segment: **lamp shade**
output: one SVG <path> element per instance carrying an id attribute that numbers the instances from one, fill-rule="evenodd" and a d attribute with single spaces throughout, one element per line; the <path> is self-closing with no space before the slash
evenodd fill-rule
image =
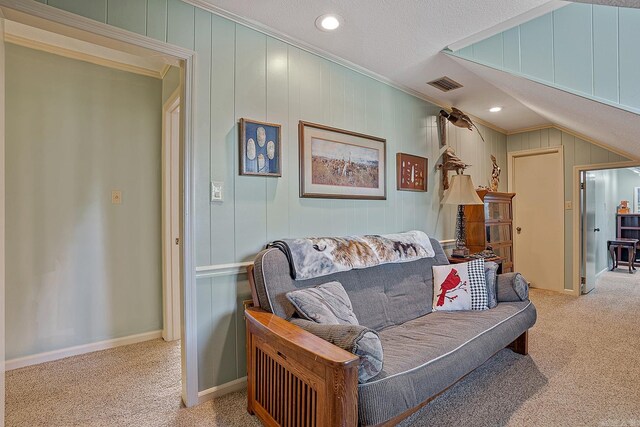
<path id="1" fill-rule="evenodd" d="M 449 188 L 444 196 L 443 204 L 452 205 L 481 205 L 484 203 L 477 194 L 470 175 L 461 175 L 460 174 L 451 176 Z"/>

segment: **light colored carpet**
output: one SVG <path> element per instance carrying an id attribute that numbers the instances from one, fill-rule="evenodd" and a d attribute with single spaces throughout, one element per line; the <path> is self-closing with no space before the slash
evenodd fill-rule
<path id="1" fill-rule="evenodd" d="M 580 298 L 532 289 L 531 298 L 538 309 L 538 322 L 530 332 L 530 356 L 524 357 L 505 349 L 402 424 L 410 426 L 640 426 L 640 273 L 633 275 L 620 271 L 603 274 L 594 292 Z M 190 409 L 182 408 L 180 404 L 179 346 L 158 340 L 7 372 L 6 426 L 258 426 L 258 421 L 246 413 L 245 392 L 235 393 Z"/>

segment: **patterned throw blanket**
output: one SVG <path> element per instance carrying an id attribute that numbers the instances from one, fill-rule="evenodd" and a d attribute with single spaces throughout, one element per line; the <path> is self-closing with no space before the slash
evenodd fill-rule
<path id="1" fill-rule="evenodd" d="M 435 253 L 427 235 L 421 231 L 410 231 L 405 233 L 381 235 L 350 236 L 341 238 L 333 237 L 288 239 L 274 241 L 266 246 L 277 248 L 284 252 L 289 262 L 293 279 L 302 280 L 328 275 L 333 273 L 370 267 L 382 264 L 408 262 L 423 258 L 435 257 Z"/>

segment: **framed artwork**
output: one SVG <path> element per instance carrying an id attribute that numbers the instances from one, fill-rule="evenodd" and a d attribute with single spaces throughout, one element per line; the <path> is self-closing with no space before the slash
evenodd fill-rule
<path id="1" fill-rule="evenodd" d="M 243 118 L 240 121 L 240 175 L 275 177 L 281 177 L 281 126 L 277 124 L 256 121 Z"/>
<path id="2" fill-rule="evenodd" d="M 640 213 L 640 187 L 634 187 L 633 196 L 633 204 L 634 202 L 633 209 L 633 213 Z"/>
<path id="3" fill-rule="evenodd" d="M 396 158 L 397 190 L 427 192 L 427 175 L 428 159 L 423 157 L 402 153 L 397 153 Z"/>
<path id="4" fill-rule="evenodd" d="M 307 122 L 299 121 L 300 189 L 300 197 L 355 199 L 386 199 L 386 154 L 386 139 Z"/>

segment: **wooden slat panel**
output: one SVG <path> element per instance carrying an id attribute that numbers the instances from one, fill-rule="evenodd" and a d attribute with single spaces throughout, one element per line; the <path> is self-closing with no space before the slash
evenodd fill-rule
<path id="1" fill-rule="evenodd" d="M 166 42 L 167 18 L 167 0 L 147 0 L 147 22 L 146 35 L 160 41 Z"/>
<path id="2" fill-rule="evenodd" d="M 146 35 L 147 6 L 147 0 L 108 0 L 107 7 L 107 23 L 136 33 Z"/>
<path id="3" fill-rule="evenodd" d="M 107 0 L 84 0 L 80 1 L 76 0 L 48 0 L 48 5 L 74 13 L 103 23 L 106 23 Z"/>

